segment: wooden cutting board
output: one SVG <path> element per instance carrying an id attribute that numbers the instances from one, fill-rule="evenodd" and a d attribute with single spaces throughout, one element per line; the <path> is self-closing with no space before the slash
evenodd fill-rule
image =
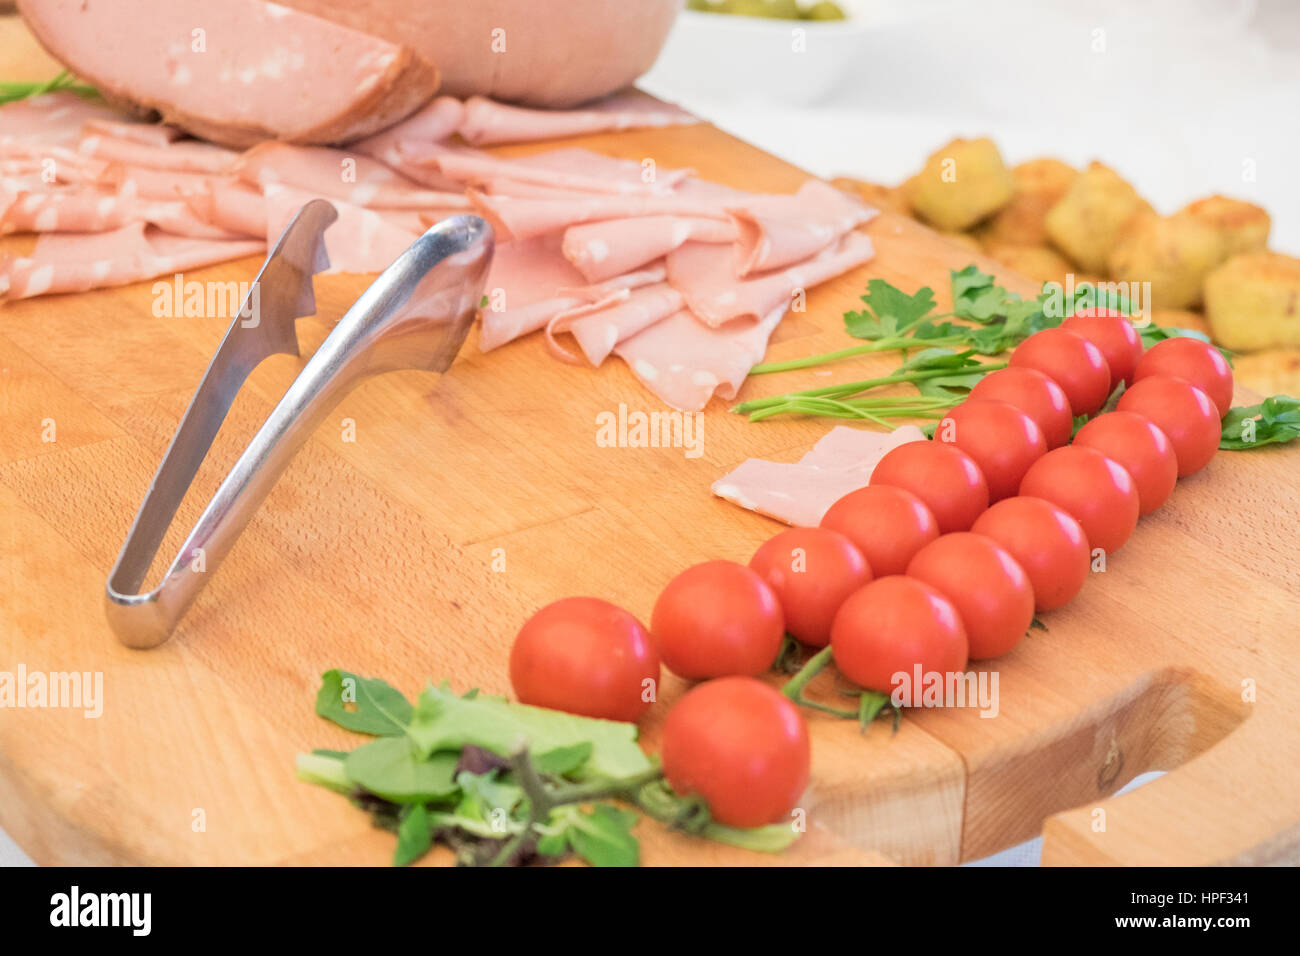
<path id="1" fill-rule="evenodd" d="M 507 653 L 516 628 L 541 604 L 574 593 L 604 596 L 646 619 L 658 590 L 679 569 L 708 558 L 744 559 L 780 526 L 710 496 L 709 483 L 747 456 L 795 460 L 828 426 L 818 421 L 747 422 L 718 401 L 704 415 L 703 452 L 597 446 L 598 413 L 661 408 L 616 359 L 597 371 L 556 363 L 535 336 L 484 356 L 474 332 L 448 374 L 400 373 L 362 385 L 309 441 L 169 643 L 153 651 L 127 651 L 110 635 L 101 612 L 104 580 L 161 455 L 228 321 L 223 318 L 156 318 L 151 284 L 0 305 L 0 670 L 100 672 L 105 690 L 102 716 L 52 709 L 0 709 L 0 823 L 39 863 L 385 863 L 393 842 L 338 796 L 294 779 L 294 754 L 316 747 L 354 747 L 360 740 L 314 716 L 312 707 L 320 673 L 335 666 L 386 678 L 413 696 L 428 678 L 508 694 Z M 985 720 L 974 710 L 909 712 L 895 735 L 883 721 L 861 735 L 853 724 L 809 712 L 815 747 L 808 836 L 776 858 L 703 843 L 640 824 L 646 863 L 958 863 L 1044 833 L 1044 863 L 1258 863 L 1300 860 L 1300 446 L 1219 455 L 1204 472 L 1188 479 L 1069 607 L 1044 616 L 1047 625 L 998 662 L 999 715 Z M 819 288 L 776 330 L 769 358 L 791 358 L 847 345 L 840 317 L 875 275 L 910 290 L 927 283 L 945 300 L 948 269 L 966 266 L 972 254 L 910 221 L 884 214 L 868 227 L 879 253 L 869 265 Z M 807 174 L 707 126 L 566 141 L 617 157 L 653 160 L 749 190 L 794 191 Z M 275 355 L 252 374 L 161 553 L 170 556 L 219 479 L 304 362 Z M 308 356 L 370 279 L 327 275 L 316 280 L 318 315 L 297 325 Z M 750 381 L 742 397 L 859 378 L 891 367 L 886 357 Z M 203 280 L 251 280 L 260 262 L 251 258 L 186 275 Z M 643 736 L 655 748 L 663 714 L 684 688 L 669 676 Z M 1121 798 L 1110 794 L 1148 769 L 1172 772 Z M 1014 289 L 1032 294 L 1033 285 L 975 257 Z"/>

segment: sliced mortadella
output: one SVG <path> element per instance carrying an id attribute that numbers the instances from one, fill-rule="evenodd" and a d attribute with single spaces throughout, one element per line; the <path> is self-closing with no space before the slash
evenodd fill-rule
<path id="1" fill-rule="evenodd" d="M 393 221 L 381 212 L 339 200 L 331 200 L 339 216 L 324 232 L 324 241 L 330 265 L 328 272 L 359 273 L 382 272 L 419 237 L 419 230 L 410 230 Z M 314 193 L 283 185 L 271 184 L 264 187 L 268 244 L 274 243 L 284 229 L 305 203 L 316 197 Z"/>
<path id="2" fill-rule="evenodd" d="M 565 333 L 572 335 L 589 362 L 597 367 L 612 353 L 616 345 L 681 309 L 683 302 L 681 295 L 664 281 L 630 291 L 626 298 L 612 303 L 588 303 L 557 314 L 546 324 L 547 347 L 561 360 L 577 363 L 579 358 L 559 343 L 556 337 Z"/>
<path id="3" fill-rule="evenodd" d="M 268 236 L 267 215 L 267 202 L 260 189 L 248 185 L 234 178 L 210 178 L 201 188 L 186 191 L 181 198 L 199 219 L 219 228 L 251 237 L 264 237 Z"/>
<path id="4" fill-rule="evenodd" d="M 836 469 L 865 472 L 867 478 L 885 454 L 902 444 L 926 440 L 924 433 L 916 425 L 903 425 L 889 432 L 882 432 L 851 426 L 834 426 L 799 460 L 799 464 L 826 469 Z"/>
<path id="5" fill-rule="evenodd" d="M 450 137 L 462 122 L 464 108 L 460 100 L 447 96 L 438 96 L 406 119 L 372 135 L 349 144 L 348 149 L 379 161 L 394 170 L 430 188 L 448 190 L 454 187 L 455 181 L 436 172 L 410 162 L 402 156 L 399 145 L 404 139 L 413 142 L 441 142 Z"/>
<path id="6" fill-rule="evenodd" d="M 44 145 L 74 146 L 81 137 L 83 127 L 87 122 L 97 120 L 120 121 L 121 114 L 102 102 L 86 99 L 69 91 L 57 91 L 7 103 L 0 107 L 0 145 L 9 142 L 29 142 Z"/>
<path id="7" fill-rule="evenodd" d="M 133 219 L 132 211 L 119 195 L 93 190 L 69 189 L 12 193 L 6 207 L 0 210 L 0 233 L 31 232 L 45 233 L 62 232 L 86 233 L 107 231 L 117 229 Z"/>
<path id="8" fill-rule="evenodd" d="M 214 178 L 211 174 L 157 169 L 126 164 L 115 163 L 109 165 L 99 179 L 102 184 L 111 186 L 122 192 L 146 199 L 175 200 L 186 194 L 204 190 Z M 261 235 L 260 230 L 252 235 Z"/>
<path id="9" fill-rule="evenodd" d="M 671 176 L 657 174 L 650 182 L 621 175 L 616 177 L 584 172 L 579 168 L 570 169 L 558 168 L 551 164 L 505 159 L 472 148 L 403 140 L 398 147 L 403 159 L 417 166 L 431 168 L 456 181 L 471 184 L 499 179 L 508 179 L 593 193 L 628 194 L 664 193 L 671 190 L 676 181 Z M 673 171 L 672 176 L 684 171 Z"/>
<path id="10" fill-rule="evenodd" d="M 867 479 L 861 471 L 821 468 L 798 463 L 775 462 L 762 459 L 748 459 L 711 485 L 714 494 L 741 507 L 794 526 L 816 528 L 827 510 L 839 499 L 867 484 Z"/>
<path id="11" fill-rule="evenodd" d="M 533 109 L 503 104 L 482 96 L 470 96 L 465 103 L 465 115 L 459 129 L 460 135 L 470 144 L 479 145 L 552 139 L 609 131 L 699 123 L 697 118 L 681 109 L 635 92 L 614 94 L 581 109 L 561 110 Z"/>
<path id="12" fill-rule="evenodd" d="M 189 238 L 171 235 L 138 220 L 113 231 L 88 234 L 53 234 L 42 236 L 29 256 L 6 258 L 0 265 L 0 296 L 16 299 L 51 293 L 76 292 L 125 284 L 162 275 L 169 275 L 232 259 L 264 252 L 266 247 L 261 240 L 222 240 Z"/>
<path id="13" fill-rule="evenodd" d="M 146 144 L 113 136 L 92 134 L 81 138 L 76 150 L 83 156 L 108 161 L 160 169 L 217 174 L 228 172 L 240 156 L 239 152 L 196 140 L 181 140 L 160 145 Z"/>
<path id="14" fill-rule="evenodd" d="M 771 332 L 784 316 L 788 303 L 783 303 L 756 322 L 733 322 L 721 327 L 712 327 L 700 321 L 688 310 L 682 309 L 615 346 L 614 352 L 626 361 L 638 379 L 671 407 L 684 411 L 701 411 L 715 394 L 727 400 L 734 397 L 753 366 L 763 358 Z"/>
<path id="15" fill-rule="evenodd" d="M 636 217 L 679 215 L 726 220 L 724 210 L 697 201 L 674 196 L 628 195 L 589 195 L 583 198 L 520 198 L 490 195 L 472 188 L 468 192 L 470 200 L 475 209 L 501 232 L 516 239 L 524 239 L 565 229 L 571 226 L 589 222 Z"/>
<path id="16" fill-rule="evenodd" d="M 730 210 L 740 235 L 736 250 L 736 275 L 746 276 L 797 263 L 816 255 L 846 233 L 872 218 L 875 210 L 846 193 L 820 180 L 813 179 L 807 181 L 795 194 L 758 197 L 742 208 Z"/>
<path id="17" fill-rule="evenodd" d="M 836 426 L 825 435 L 796 463 L 775 462 L 762 459 L 749 459 L 712 484 L 714 494 L 738 505 L 795 526 L 817 527 L 826 511 L 843 496 L 866 486 L 876 465 L 888 452 L 902 444 L 927 439 L 917 426 L 904 425 L 890 433 L 848 426 Z"/>
<path id="18" fill-rule="evenodd" d="M 687 242 L 725 243 L 737 240 L 738 231 L 734 223 L 716 218 L 685 215 L 660 215 L 597 221 L 570 226 L 565 233 L 562 248 L 565 255 L 590 281 L 595 282 L 620 274 L 662 257 Z"/>
<path id="19" fill-rule="evenodd" d="M 86 135 L 104 135 L 149 146 L 163 147 L 186 136 L 178 127 L 163 123 L 142 123 L 98 117 L 86 120 L 82 127 Z"/>
<path id="20" fill-rule="evenodd" d="M 812 258 L 788 267 L 741 280 L 735 278 L 732 266 L 734 251 L 730 246 L 693 242 L 685 244 L 667 256 L 668 281 L 683 294 L 689 307 L 705 324 L 716 327 L 742 319 L 756 322 L 776 308 L 787 309 L 795 292 L 812 287 L 843 273 L 870 259 L 873 253 L 872 241 L 863 233 L 851 232 Z"/>
<path id="21" fill-rule="evenodd" d="M 243 154 L 233 168 L 234 173 L 251 185 L 279 184 L 307 191 L 323 197 L 339 199 L 354 205 L 378 209 L 469 208 L 469 202 L 460 191 L 451 193 L 429 190 L 395 172 L 383 163 L 366 156 L 324 146 L 299 146 L 276 142 L 267 142 L 253 147 Z"/>

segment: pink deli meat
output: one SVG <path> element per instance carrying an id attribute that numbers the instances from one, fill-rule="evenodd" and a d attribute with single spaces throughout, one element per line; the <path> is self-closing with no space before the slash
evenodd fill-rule
<path id="1" fill-rule="evenodd" d="M 406 223 L 395 222 L 380 212 L 335 199 L 332 203 L 338 213 L 338 219 L 325 230 L 324 241 L 330 265 L 327 272 L 360 273 L 379 272 L 388 267 L 419 235 L 418 222 Z M 265 187 L 267 227 L 267 246 L 273 244 L 302 206 L 316 196 L 312 193 L 282 185 L 271 184 Z M 413 224 L 415 229 L 404 227 Z"/>
<path id="2" fill-rule="evenodd" d="M 471 96 L 465 102 L 465 115 L 459 129 L 461 137 L 473 145 L 481 145 L 551 139 L 602 132 L 697 123 L 698 119 L 681 109 L 640 94 L 626 92 L 612 95 L 581 109 L 565 110 L 541 110 L 503 104 L 482 96 Z"/>
<path id="3" fill-rule="evenodd" d="M 134 222 L 117 230 L 92 234 L 54 234 L 42 236 L 29 256 L 7 257 L 0 264 L 0 296 L 16 299 L 51 293 L 77 292 L 118 285 L 201 267 L 230 259 L 265 252 L 265 243 L 260 240 L 220 240 L 187 238 L 170 235 L 142 222 Z"/>
<path id="4" fill-rule="evenodd" d="M 726 399 L 734 398 L 752 367 L 762 359 L 771 332 L 784 316 L 787 304 L 783 303 L 755 323 L 733 323 L 722 328 L 713 328 L 701 322 L 688 310 L 677 311 L 617 345 L 613 351 L 624 359 L 639 380 L 671 407 L 684 411 L 701 411 L 715 394 Z"/>
<path id="5" fill-rule="evenodd" d="M 565 256 L 593 283 L 630 270 L 662 257 L 689 241 L 712 243 L 733 243 L 738 237 L 738 231 L 734 223 L 722 219 L 687 215 L 659 215 L 598 221 L 570 226 L 565 233 L 562 247 Z"/>
<path id="6" fill-rule="evenodd" d="M 20 0 L 19 10 L 40 42 L 69 68 L 108 95 L 160 113 L 164 119 L 199 136 L 228 145 L 245 146 L 268 138 L 307 143 L 336 143 L 365 136 L 401 120 L 429 99 L 440 82 L 435 66 L 408 47 L 262 0 Z"/>
<path id="7" fill-rule="evenodd" d="M 664 281 L 630 290 L 627 297 L 616 302 L 586 304 L 558 314 L 546 325 L 547 344 L 553 354 L 565 361 L 576 363 L 580 359 L 557 341 L 556 336 L 567 333 L 573 337 L 590 363 L 598 367 L 613 351 L 616 345 L 681 309 L 683 300 L 680 294 Z"/>
<path id="8" fill-rule="evenodd" d="M 847 193 L 820 180 L 810 179 L 795 194 L 756 197 L 744 207 L 730 211 L 740 234 L 737 249 L 737 275 L 747 276 L 798 263 L 816 255 L 846 233 L 872 218 L 875 211 Z"/>
<path id="9" fill-rule="evenodd" d="M 378 161 L 342 150 L 318 146 L 298 146 L 282 143 L 268 142 L 253 147 L 244 153 L 234 165 L 233 172 L 250 185 L 282 185 L 311 192 L 318 196 L 339 199 L 354 205 L 378 209 L 469 208 L 469 202 L 461 192 L 450 193 L 425 189 Z"/>
<path id="10" fill-rule="evenodd" d="M 725 246 L 694 242 L 686 244 L 667 256 L 669 282 L 683 294 L 691 311 L 705 323 L 715 327 L 741 319 L 755 321 L 777 307 L 787 308 L 796 292 L 810 288 L 845 272 L 870 259 L 873 253 L 872 241 L 864 233 L 851 232 L 814 257 L 785 268 L 738 280 L 733 271 L 734 250 Z"/>
<path id="11" fill-rule="evenodd" d="M 905 425 L 892 432 L 879 432 L 845 426 L 835 426 L 797 463 L 775 462 L 763 459 L 749 459 L 712 484 L 712 493 L 740 506 L 794 526 L 813 527 L 818 525 L 827 510 L 842 497 L 868 484 L 871 473 L 886 453 L 902 444 L 926 439 L 917 426 Z"/>

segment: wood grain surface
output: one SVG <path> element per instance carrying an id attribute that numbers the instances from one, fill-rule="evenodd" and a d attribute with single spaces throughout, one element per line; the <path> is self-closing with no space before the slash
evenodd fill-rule
<path id="1" fill-rule="evenodd" d="M 569 594 L 602 595 L 646 619 L 659 588 L 685 565 L 712 558 L 744 559 L 780 526 L 710 496 L 709 483 L 748 456 L 795 460 L 828 426 L 818 421 L 747 422 L 716 401 L 704 415 L 703 451 L 598 447 L 595 416 L 605 411 L 660 408 L 617 359 L 597 371 L 554 362 L 535 336 L 483 355 L 474 332 L 447 374 L 399 373 L 363 384 L 309 441 L 167 645 L 143 653 L 119 647 L 102 618 L 103 582 L 159 460 L 228 319 L 154 317 L 150 284 L 0 305 L 0 670 L 102 672 L 103 716 L 58 709 L 0 709 L 0 823 L 38 863 L 384 864 L 393 842 L 338 796 L 294 779 L 294 754 L 315 747 L 354 747 L 359 740 L 313 715 L 320 672 L 335 666 L 386 678 L 413 696 L 429 678 L 507 694 L 506 654 L 517 627 L 541 604 Z M 815 763 L 807 805 L 812 832 L 779 858 L 699 842 L 641 823 L 646 863 L 956 864 L 1043 832 L 1045 864 L 1252 863 L 1300 860 L 1300 446 L 1221 454 L 1202 473 L 1187 479 L 1073 602 L 998 662 L 999 714 L 988 720 L 972 709 L 910 712 L 895 735 L 883 721 L 867 731 L 810 711 Z M 875 275 L 909 289 L 928 283 L 946 308 L 947 270 L 970 263 L 971 253 L 912 222 L 886 213 L 868 227 L 879 252 L 870 264 L 810 292 L 807 312 L 789 315 L 775 333 L 769 359 L 798 357 L 847 344 L 840 317 Z M 793 191 L 807 175 L 707 125 L 568 140 L 609 155 L 694 168 L 703 177 L 752 190 Z M 249 378 L 162 551 L 171 556 L 210 492 L 304 361 L 275 355 Z M 307 356 L 371 279 L 359 275 L 317 278 L 318 315 L 297 324 Z M 801 371 L 751 380 L 742 398 L 887 371 L 890 358 L 847 361 L 822 378 Z M 669 677 L 642 730 L 649 748 L 683 683 Z M 251 279 L 260 262 L 250 258 L 186 275 L 197 280 Z M 1153 768 L 1172 772 L 1122 798 L 1110 796 L 1134 776 Z M 976 258 L 1013 288 L 1032 294 L 1033 285 Z"/>

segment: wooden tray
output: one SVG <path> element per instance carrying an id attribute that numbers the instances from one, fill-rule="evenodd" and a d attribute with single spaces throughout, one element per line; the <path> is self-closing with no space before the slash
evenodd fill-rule
<path id="1" fill-rule="evenodd" d="M 604 596 L 646 618 L 659 589 L 678 569 L 707 558 L 745 559 L 779 526 L 710 496 L 709 482 L 747 456 L 794 460 L 827 428 L 823 421 L 748 423 L 718 402 L 705 414 L 703 453 L 596 446 L 598 412 L 661 407 L 616 359 L 597 372 L 552 361 L 535 337 L 483 356 L 475 332 L 445 377 L 403 372 L 363 385 L 310 440 L 169 644 L 148 653 L 125 650 L 110 635 L 101 612 L 104 580 L 155 467 L 228 320 L 153 317 L 151 285 L 0 305 L 0 670 L 102 672 L 106 702 L 98 720 L 70 710 L 0 710 L 0 823 L 39 863 L 385 863 L 393 841 L 337 796 L 294 779 L 294 754 L 315 747 L 353 747 L 358 740 L 313 715 L 319 673 L 334 666 L 389 679 L 412 695 L 430 678 L 507 694 L 506 655 L 517 626 L 540 604 L 575 592 Z M 690 840 L 641 823 L 646 863 L 958 863 L 1044 833 L 1044 863 L 1265 863 L 1300 859 L 1300 575 L 1300 446 L 1219 455 L 1204 472 L 1188 479 L 1069 607 L 998 662 L 1000 715 L 982 720 L 974 710 L 908 713 L 897 735 L 812 714 L 814 769 L 809 834 L 784 856 L 768 857 Z M 776 330 L 769 358 L 789 358 L 845 345 L 840 316 L 874 275 L 909 289 L 928 283 L 945 299 L 948 269 L 966 266 L 972 254 L 912 222 L 886 214 L 869 226 L 879 253 L 869 265 L 820 288 Z M 751 190 L 793 191 L 807 174 L 707 126 L 567 141 L 615 156 L 654 161 Z M 201 504 L 303 362 L 276 355 L 254 372 L 162 552 L 170 556 Z M 297 326 L 308 355 L 370 279 L 327 275 L 317 280 L 318 316 Z M 751 381 L 743 396 L 855 378 L 890 367 L 885 358 L 844 363 L 828 378 L 798 372 Z M 186 275 L 201 280 L 251 280 L 259 262 L 249 259 Z M 644 733 L 654 748 L 663 712 L 683 689 L 671 676 Z M 1173 772 L 1121 798 L 1109 797 L 1135 775 L 1154 768 Z M 1016 290 L 1033 293 L 1032 284 L 977 259 Z"/>

